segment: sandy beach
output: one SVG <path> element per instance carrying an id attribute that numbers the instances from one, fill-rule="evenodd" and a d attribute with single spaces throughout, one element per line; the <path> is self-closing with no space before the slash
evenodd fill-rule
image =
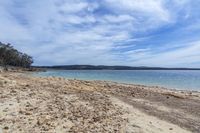
<path id="1" fill-rule="evenodd" d="M 102 81 L 92 81 L 72 80 L 56 77 L 45 77 L 47 78 L 34 77 L 27 73 L 11 72 L 2 72 L 0 75 L 0 133 L 40 133 L 38 132 L 47 133 L 63 133 L 70 132 L 75 133 L 80 132 L 84 133 L 93 132 L 101 132 L 106 133 L 110 132 L 123 133 L 187 133 L 191 132 L 196 133 L 200 132 L 200 92 L 184 91 L 177 91 L 164 88 L 139 85 L 124 84 Z"/>

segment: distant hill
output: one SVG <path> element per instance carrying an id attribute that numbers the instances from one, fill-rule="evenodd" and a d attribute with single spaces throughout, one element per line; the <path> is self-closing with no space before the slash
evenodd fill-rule
<path id="1" fill-rule="evenodd" d="M 91 65 L 63 65 L 59 66 L 35 66 L 33 67 L 40 68 L 52 69 L 63 70 L 200 70 L 200 68 L 170 68 L 154 67 L 147 67 L 143 66 L 139 67 L 123 66 L 113 66 L 97 65 L 99 66 Z"/>

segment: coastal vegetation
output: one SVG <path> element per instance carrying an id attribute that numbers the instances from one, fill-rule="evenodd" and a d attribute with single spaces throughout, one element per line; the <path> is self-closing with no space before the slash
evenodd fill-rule
<path id="1" fill-rule="evenodd" d="M 11 44 L 5 44 L 0 42 L 0 66 L 2 66 L 7 69 L 7 66 L 13 66 L 18 67 L 29 68 L 33 62 L 33 58 L 27 54 L 25 53 L 23 53 L 14 48 Z"/>

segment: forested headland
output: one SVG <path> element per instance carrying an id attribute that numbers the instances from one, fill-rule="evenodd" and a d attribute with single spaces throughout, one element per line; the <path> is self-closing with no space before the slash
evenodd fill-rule
<path id="1" fill-rule="evenodd" d="M 0 66 L 5 67 L 3 68 L 7 68 L 9 66 L 20 67 L 25 68 L 29 68 L 33 62 L 33 58 L 27 54 L 19 51 L 12 46 L 12 45 L 8 43 L 9 44 L 5 44 L 0 42 Z"/>

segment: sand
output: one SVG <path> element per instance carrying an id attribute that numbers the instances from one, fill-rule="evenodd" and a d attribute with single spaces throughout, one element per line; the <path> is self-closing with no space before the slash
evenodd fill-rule
<path id="1" fill-rule="evenodd" d="M 158 87 L 127 84 L 121 84 L 112 82 L 100 81 L 67 80 L 67 79 L 55 77 L 48 77 L 44 78 L 34 77 L 26 73 L 8 72 L 0 73 L 0 132 L 11 133 L 43 132 L 49 133 L 84 132 L 82 133 L 95 132 L 138 133 L 187 133 L 189 132 L 200 133 L 200 92 L 182 91 L 171 90 L 164 88 Z"/>

